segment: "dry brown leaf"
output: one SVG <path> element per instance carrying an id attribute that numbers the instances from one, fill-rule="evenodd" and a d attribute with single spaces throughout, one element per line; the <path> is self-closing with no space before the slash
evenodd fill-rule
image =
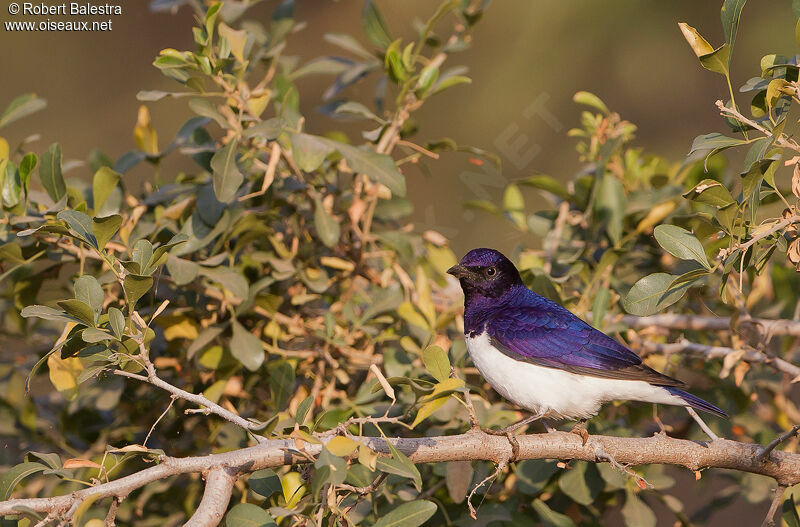
<path id="1" fill-rule="evenodd" d="M 63 469 L 89 468 L 101 468 L 101 465 L 91 460 L 85 459 L 72 458 L 67 460 L 63 464 Z"/>

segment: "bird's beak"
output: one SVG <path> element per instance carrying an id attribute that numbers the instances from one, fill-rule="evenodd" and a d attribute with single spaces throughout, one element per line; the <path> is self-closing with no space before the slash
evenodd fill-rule
<path id="1" fill-rule="evenodd" d="M 459 279 L 468 276 L 470 273 L 468 268 L 460 264 L 457 264 L 448 269 L 446 272 L 451 275 Z"/>

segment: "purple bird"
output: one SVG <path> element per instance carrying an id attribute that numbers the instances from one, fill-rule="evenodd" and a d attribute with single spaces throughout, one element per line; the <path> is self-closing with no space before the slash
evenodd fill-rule
<path id="1" fill-rule="evenodd" d="M 505 398 L 532 413 L 530 417 L 500 431 L 507 433 L 538 419 L 547 418 L 585 420 L 597 414 L 602 403 L 614 400 L 629 400 L 683 406 L 713 440 L 718 439 L 693 409 L 697 409 L 723 417 L 728 416 L 717 407 L 681 389 L 684 383 L 656 371 L 644 364 L 639 356 L 612 338 L 597 330 L 556 303 L 537 294 L 525 286 L 517 269 L 502 253 L 492 249 L 478 248 L 467 253 L 461 261 L 446 272 L 459 279 L 465 298 L 464 329 L 468 351 L 476 367 L 492 387 Z M 585 429 L 579 432 L 586 442 Z"/>

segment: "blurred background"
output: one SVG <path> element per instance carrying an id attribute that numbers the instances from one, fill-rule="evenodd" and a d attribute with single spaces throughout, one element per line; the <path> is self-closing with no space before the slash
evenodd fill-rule
<path id="1" fill-rule="evenodd" d="M 432 99 L 418 114 L 419 143 L 458 131 L 456 142 L 491 150 L 504 160 L 501 172 L 469 163 L 468 155 L 448 153 L 428 164 L 429 174 L 409 166 L 409 193 L 418 227 L 435 229 L 451 239 L 457 254 L 485 244 L 510 252 L 517 244 L 537 245 L 536 239 L 522 239 L 501 220 L 461 207 L 468 199 L 499 199 L 506 183 L 538 171 L 566 180 L 580 165 L 567 131 L 578 123 L 580 108 L 570 100 L 577 90 L 595 92 L 612 109 L 639 126 L 637 143 L 644 149 L 680 162 L 697 134 L 723 130 L 713 102 L 728 95 L 724 77 L 702 69 L 676 25 L 682 20 L 694 26 L 715 46 L 723 42 L 718 1 L 573 0 L 569 2 L 495 1 L 474 33 L 474 47 L 453 57 L 448 63 L 468 65 L 473 82 L 448 91 L 447 95 Z M 135 96 L 139 90 L 179 91 L 180 87 L 152 66 L 152 60 L 162 48 L 192 49 L 193 12 L 186 6 L 175 14 L 151 11 L 144 0 L 122 2 L 124 15 L 113 17 L 113 30 L 105 33 L 27 32 L 0 31 L 1 106 L 20 93 L 34 92 L 48 100 L 48 109 L 14 125 L 9 143 L 13 145 L 30 134 L 41 133 L 41 138 L 29 147 L 41 153 L 53 141 L 61 141 L 66 159 L 84 160 L 94 147 L 115 159 L 135 146 L 132 134 L 139 103 Z M 793 19 L 789 0 L 760 0 L 744 7 L 732 68 L 735 89 L 756 73 L 761 56 L 768 53 L 795 54 Z M 349 33 L 364 42 L 360 26 L 361 1 L 300 0 L 296 7 L 296 18 L 309 25 L 289 39 L 288 50 L 303 62 L 323 54 L 341 54 L 322 39 L 325 33 Z M 163 147 L 190 115 L 185 99 L 169 99 L 147 104 Z M 428 1 L 378 2 L 394 36 L 412 35 L 412 20 L 426 17 L 433 8 Z M 310 131 L 331 129 L 328 118 L 317 111 L 332 77 L 314 76 L 301 79 L 302 107 Z M 169 181 L 180 169 L 195 170 L 179 156 L 169 156 L 161 175 Z M 363 83 L 344 93 L 348 97 L 372 105 L 372 82 Z M 277 2 L 265 2 L 251 9 L 251 17 L 267 20 Z M 153 172 L 145 163 L 126 175 L 129 182 L 140 183 Z M 526 196 L 529 209 L 545 206 L 540 195 L 531 189 Z M 89 178 L 88 170 L 78 167 L 68 175 Z M 342 124 L 356 142 L 358 127 Z M 0 19 L 12 19 L 3 8 Z"/>
<path id="2" fill-rule="evenodd" d="M 454 56 L 448 64 L 466 64 L 474 83 L 449 90 L 446 96 L 435 97 L 418 112 L 419 144 L 448 134 L 460 144 L 473 145 L 496 153 L 504 161 L 501 172 L 473 164 L 465 154 L 444 154 L 439 161 L 428 163 L 429 174 L 410 166 L 406 171 L 417 230 L 435 229 L 450 239 L 457 255 L 477 246 L 492 246 L 510 253 L 517 245 L 536 246 L 539 241 L 511 229 L 502 220 L 462 208 L 463 201 L 474 199 L 498 201 L 506 184 L 538 171 L 566 181 L 580 165 L 567 131 L 578 123 L 581 109 L 571 101 L 576 90 L 595 92 L 613 110 L 638 125 L 638 146 L 680 162 L 697 134 L 724 130 L 713 103 L 728 96 L 724 78 L 702 69 L 676 25 L 683 21 L 693 25 L 716 47 L 724 40 L 719 18 L 720 1 L 674 0 L 639 0 L 544 2 L 509 0 L 492 4 L 484 21 L 476 26 L 473 48 Z M 97 147 L 115 159 L 135 146 L 132 133 L 140 103 L 135 98 L 139 90 L 179 91 L 180 87 L 151 65 L 161 48 L 192 49 L 193 12 L 186 7 L 174 14 L 150 11 L 145 0 L 120 1 L 125 14 L 113 18 L 113 31 L 102 33 L 17 33 L 0 28 L 0 108 L 21 93 L 34 92 L 48 100 L 48 108 L 3 131 L 12 146 L 34 133 L 42 135 L 27 147 L 40 153 L 52 142 L 62 142 L 65 160 L 83 160 Z M 732 69 L 735 89 L 757 73 L 760 57 L 767 53 L 795 54 L 794 23 L 789 0 L 761 0 L 746 5 L 736 44 Z M 294 18 L 308 23 L 306 29 L 290 38 L 288 50 L 304 62 L 320 55 L 341 53 L 324 42 L 324 33 L 349 33 L 364 42 L 360 24 L 361 1 L 299 0 Z M 147 104 L 162 147 L 191 115 L 184 99 L 167 99 Z M 432 9 L 430 1 L 378 1 L 394 36 L 412 35 L 412 19 L 426 17 Z M 310 132 L 330 129 L 330 119 L 317 111 L 331 77 L 316 76 L 301 79 L 302 109 Z M 693 475 L 675 469 L 678 493 L 707 496 L 728 485 L 724 473 L 695 483 Z M 743 504 L 715 514 L 712 525 L 751 525 L 763 518 L 764 510 Z M 166 158 L 161 177 L 169 181 L 181 170 L 195 170 L 194 165 L 175 155 Z M 345 95 L 373 107 L 371 81 L 350 89 Z M 140 185 L 152 176 L 152 168 L 142 163 L 125 176 L 129 185 Z M 250 16 L 267 20 L 277 2 L 265 2 L 253 9 Z M 536 191 L 525 191 L 530 210 L 548 206 Z M 67 175 L 89 179 L 88 168 L 77 166 Z M 342 124 L 356 143 L 358 125 Z M 695 511 L 704 504 L 687 499 L 687 507 Z M 0 20 L 11 20 L 4 4 Z M 770 487 L 765 478 L 764 499 Z"/>

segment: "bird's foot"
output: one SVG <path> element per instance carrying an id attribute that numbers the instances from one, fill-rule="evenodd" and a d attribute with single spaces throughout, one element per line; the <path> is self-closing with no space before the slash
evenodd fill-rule
<path id="1" fill-rule="evenodd" d="M 574 426 L 570 431 L 570 433 L 578 435 L 582 440 L 582 444 L 585 446 L 589 438 L 589 434 L 587 430 L 585 421 L 581 421 Z"/>

